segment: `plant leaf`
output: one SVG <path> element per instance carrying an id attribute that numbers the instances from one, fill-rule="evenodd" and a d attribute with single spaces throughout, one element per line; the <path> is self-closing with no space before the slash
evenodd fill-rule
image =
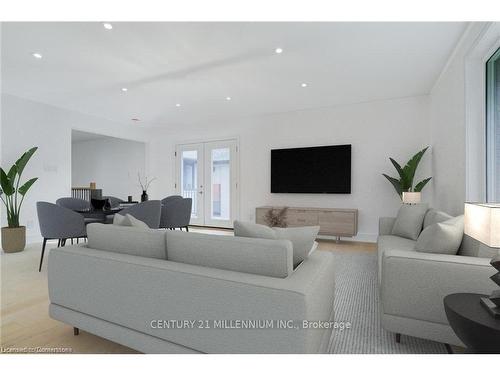
<path id="1" fill-rule="evenodd" d="M 400 181 L 397 179 L 392 177 L 385 174 L 382 175 L 390 182 L 392 182 L 391 183 L 395 189 L 398 195 L 401 197 L 402 191 L 402 189 Z"/>
<path id="2" fill-rule="evenodd" d="M 19 186 L 18 192 L 22 195 L 24 196 L 30 188 L 37 180 L 39 178 L 33 178 L 29 180 L 20 187 Z"/>
<path id="3" fill-rule="evenodd" d="M 14 184 L 14 180 L 17 173 L 17 168 L 15 164 L 12 166 L 7 174 L 8 177 L 12 184 Z"/>
<path id="4" fill-rule="evenodd" d="M 403 168 L 404 173 L 407 177 L 408 187 L 409 188 L 411 189 L 416 170 L 423 156 L 428 148 L 428 146 L 427 146 L 412 157 Z"/>
<path id="5" fill-rule="evenodd" d="M 18 174 L 21 175 L 28 162 L 32 156 L 36 151 L 39 147 L 34 147 L 27 151 L 17 160 L 15 164 L 17 168 Z"/>
<path id="6" fill-rule="evenodd" d="M 0 170 L 0 185 L 2 189 L 6 196 L 10 196 L 10 195 L 14 194 L 15 190 L 13 184 L 5 172 L 1 167 Z"/>
<path id="7" fill-rule="evenodd" d="M 415 187 L 413 191 L 417 192 L 421 192 L 421 191 L 426 184 L 433 178 L 431 177 L 429 177 L 419 182 Z"/>

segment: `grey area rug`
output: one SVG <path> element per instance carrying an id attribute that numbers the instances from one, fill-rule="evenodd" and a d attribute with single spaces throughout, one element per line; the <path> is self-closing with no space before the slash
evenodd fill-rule
<path id="1" fill-rule="evenodd" d="M 369 252 L 360 252 L 335 251 L 334 255 L 336 260 L 336 289 L 334 306 L 335 310 L 335 321 L 351 322 L 352 328 L 342 330 L 334 329 L 331 339 L 329 349 L 330 353 L 341 354 L 419 354 L 447 353 L 444 344 L 403 335 L 399 344 L 395 342 L 394 334 L 386 331 L 381 326 L 380 317 L 376 254 Z"/>

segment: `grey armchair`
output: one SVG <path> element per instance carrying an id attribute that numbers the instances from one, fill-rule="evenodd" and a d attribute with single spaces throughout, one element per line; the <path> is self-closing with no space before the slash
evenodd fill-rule
<path id="1" fill-rule="evenodd" d="M 124 215 L 129 214 L 137 219 L 142 221 L 146 223 L 149 227 L 155 229 L 159 228 L 161 211 L 161 201 L 157 200 L 152 200 L 137 204 L 120 211 L 119 215 Z"/>
<path id="2" fill-rule="evenodd" d="M 64 246 L 66 239 L 71 238 L 85 238 L 87 237 L 84 217 L 78 213 L 70 209 L 48 202 L 37 202 L 37 212 L 41 234 L 43 238 L 42 251 L 40 260 L 39 273 L 41 270 L 47 240 L 55 239 L 59 240 L 58 246 L 60 245 Z"/>
<path id="3" fill-rule="evenodd" d="M 111 208 L 115 208 L 119 206 L 120 204 L 124 202 L 125 201 L 121 199 L 113 196 L 103 196 L 102 199 L 106 199 L 109 200 L 111 207 Z"/>
<path id="4" fill-rule="evenodd" d="M 180 228 L 180 229 L 184 228 L 189 231 L 188 227 L 190 222 L 192 205 L 192 198 L 181 198 L 183 197 L 166 200 L 173 197 L 168 197 L 161 202 L 164 202 L 161 209 L 161 213 L 160 228 L 166 228 L 171 229 Z"/>
<path id="5" fill-rule="evenodd" d="M 91 208 L 90 202 L 86 200 L 78 198 L 68 197 L 64 197 L 56 200 L 56 204 L 59 206 L 72 210 L 76 210 L 81 211 L 87 210 Z"/>

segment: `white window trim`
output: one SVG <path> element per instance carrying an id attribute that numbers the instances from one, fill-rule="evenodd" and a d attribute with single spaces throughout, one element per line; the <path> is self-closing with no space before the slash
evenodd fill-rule
<path id="1" fill-rule="evenodd" d="M 487 23 L 482 30 L 465 57 L 465 117 L 466 127 L 465 131 L 466 155 L 466 201 L 486 201 L 487 189 L 488 189 L 486 175 L 487 162 L 486 133 L 486 63 L 500 46 L 500 23 Z"/>

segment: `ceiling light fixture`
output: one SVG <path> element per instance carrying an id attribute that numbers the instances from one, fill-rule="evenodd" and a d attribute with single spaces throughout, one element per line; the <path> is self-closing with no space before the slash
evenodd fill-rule
<path id="1" fill-rule="evenodd" d="M 304 88 L 307 87 L 307 83 L 302 83 L 301 86 L 302 87 Z"/>
<path id="2" fill-rule="evenodd" d="M 41 59 L 42 57 L 43 56 L 39 53 L 32 53 L 32 56 L 38 59 Z"/>
<path id="3" fill-rule="evenodd" d="M 181 105 L 182 104 L 178 103 L 174 105 L 177 107 L 180 107 Z"/>
<path id="4" fill-rule="evenodd" d="M 229 101 L 232 99 L 232 98 L 228 96 L 227 98 L 226 96 L 226 100 Z"/>
<path id="5" fill-rule="evenodd" d="M 128 88 L 124 87 L 125 88 L 121 88 L 122 93 L 123 92 L 127 92 L 128 90 Z"/>
<path id="6" fill-rule="evenodd" d="M 114 27 L 109 23 L 104 23 L 103 25 L 105 29 L 110 30 Z"/>
<path id="7" fill-rule="evenodd" d="M 131 120 L 135 122 L 139 122 L 141 120 L 137 118 L 132 118 Z"/>
<path id="8" fill-rule="evenodd" d="M 279 47 L 275 49 L 275 53 L 277 54 L 281 54 L 283 51 L 283 49 Z"/>

